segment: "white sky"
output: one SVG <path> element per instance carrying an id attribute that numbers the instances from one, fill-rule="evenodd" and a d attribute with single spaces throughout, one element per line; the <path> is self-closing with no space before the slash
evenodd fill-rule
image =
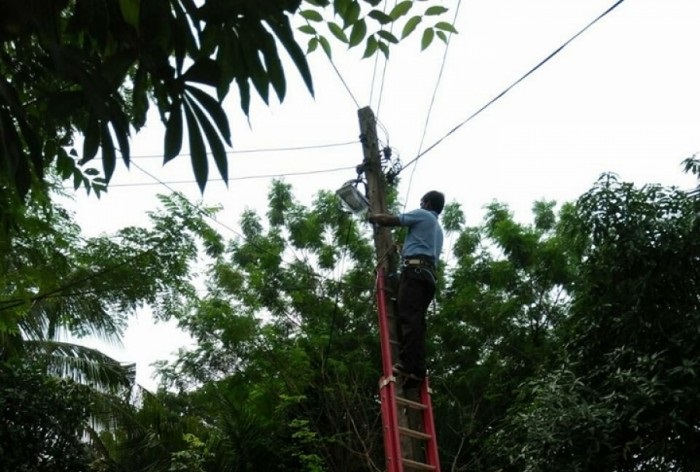
<path id="1" fill-rule="evenodd" d="M 681 172 L 680 161 L 700 151 L 700 2 L 696 0 L 627 0 L 491 106 L 449 136 L 445 135 L 508 87 L 615 2 L 611 0 L 472 0 L 459 3 L 455 34 L 447 48 L 439 41 L 421 54 L 418 34 L 393 49 L 389 63 L 360 60 L 362 49 L 347 51 L 334 42 L 334 60 L 350 91 L 346 89 L 326 58 L 318 52 L 309 57 L 316 91 L 312 98 L 292 65 L 287 66 L 288 93 L 284 103 L 267 107 L 254 96 L 249 126 L 238 106 L 238 95 L 233 88 L 227 106 L 235 150 L 304 147 L 358 141 L 358 107 L 371 106 L 380 121 L 379 137 L 406 163 L 443 138 L 441 142 L 401 173 L 400 195 L 411 209 L 426 190 L 437 189 L 462 205 L 469 225 L 481 222 L 484 205 L 494 200 L 509 204 L 519 221 L 529 222 L 532 202 L 542 199 L 570 202 L 589 189 L 602 172 L 616 172 L 625 181 L 694 187 L 696 179 Z M 363 158 L 360 144 L 300 151 L 241 153 L 231 155 L 229 188 L 221 182 L 212 161 L 209 183 L 203 197 L 196 186 L 187 155 L 163 166 L 161 158 L 139 158 L 163 154 L 162 129 L 154 112 L 149 128 L 133 138 L 133 162 L 195 201 L 224 205 L 218 219 L 235 230 L 242 210 L 249 207 L 265 212 L 270 178 L 235 180 L 242 177 L 306 172 L 356 166 Z M 78 221 L 88 235 L 114 231 L 124 226 L 147 223 L 145 212 L 156 208 L 155 194 L 170 192 L 162 185 L 134 186 L 155 181 L 133 165 L 130 172 L 119 164 L 108 193 L 98 200 L 78 192 L 74 206 Z M 154 325 L 145 312 L 127 330 L 123 349 L 104 349 L 119 360 L 137 362 L 137 381 L 150 388 L 154 386 L 149 363 L 167 357 L 187 340 L 173 326 Z M 320 189 L 334 190 L 356 173 L 350 170 L 286 177 L 300 202 L 307 204 Z M 451 22 L 459 2 L 442 2 L 451 9 L 445 18 Z M 218 227 L 224 236 L 236 237 L 229 229 Z M 433 93 L 435 101 L 426 124 Z M 443 58 L 445 67 L 438 83 Z"/>

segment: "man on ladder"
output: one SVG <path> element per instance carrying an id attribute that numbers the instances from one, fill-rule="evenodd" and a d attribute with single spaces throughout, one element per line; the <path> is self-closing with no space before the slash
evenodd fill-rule
<path id="1" fill-rule="evenodd" d="M 393 373 L 420 382 L 426 375 L 425 347 L 426 341 L 426 312 L 434 297 L 436 288 L 436 270 L 443 243 L 443 233 L 438 218 L 444 207 L 445 197 L 440 191 L 430 191 L 421 198 L 420 208 L 398 215 L 380 214 L 371 214 L 368 218 L 369 222 L 381 226 L 404 226 L 409 228 L 403 244 L 402 257 L 397 306 L 400 329 L 400 342 L 399 359 L 393 366 Z"/>

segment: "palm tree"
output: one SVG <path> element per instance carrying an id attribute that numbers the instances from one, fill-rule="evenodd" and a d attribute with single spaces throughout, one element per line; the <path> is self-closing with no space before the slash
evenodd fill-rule
<path id="1" fill-rule="evenodd" d="M 189 280 L 189 264 L 197 254 L 196 237 L 201 235 L 210 250 L 216 250 L 218 237 L 203 221 L 202 212 L 177 196 L 161 198 L 167 210 L 151 214 L 154 229 L 124 228 L 114 237 L 80 238 L 80 230 L 67 213 L 45 196 L 29 199 L 26 205 L 16 206 L 11 224 L 0 225 L 4 250 L 0 258 L 0 362 L 6 369 L 27 368 L 47 379 L 60 379 L 69 391 L 88 393 L 84 406 L 88 414 L 79 430 L 63 430 L 54 434 L 89 435 L 97 451 L 107 451 L 97 442 L 101 432 L 129 420 L 133 394 L 143 394 L 135 385 L 135 365 L 122 363 L 95 349 L 79 344 L 79 339 L 89 336 L 117 344 L 130 316 L 140 305 L 154 305 L 157 316 L 167 317 L 195 293 Z M 14 386 L 2 381 L 0 391 Z"/>

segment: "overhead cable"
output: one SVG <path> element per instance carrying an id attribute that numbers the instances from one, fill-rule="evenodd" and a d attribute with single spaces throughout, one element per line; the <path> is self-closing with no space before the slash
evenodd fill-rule
<path id="1" fill-rule="evenodd" d="M 550 54 L 535 66 L 475 112 L 462 122 L 453 128 L 441 138 L 419 154 L 412 160 L 405 165 L 402 170 L 414 163 L 428 152 L 433 149 L 448 137 L 491 105 L 502 97 L 513 88 L 538 69 L 561 51 L 585 31 L 619 6 L 625 0 L 618 0 L 610 7 Z"/>
<path id="2" fill-rule="evenodd" d="M 254 149 L 232 150 L 227 151 L 224 153 L 228 155 L 239 154 L 266 153 L 271 152 L 285 152 L 327 148 L 344 146 L 361 143 L 358 140 L 344 142 L 315 145 L 293 146 L 274 148 L 260 148 Z M 149 155 L 132 155 L 130 159 L 139 158 L 158 158 L 162 159 L 164 155 L 151 154 Z M 180 153 L 179 156 L 191 156 L 191 153 Z M 101 157 L 96 157 L 95 160 L 101 159 Z"/>
<path id="3" fill-rule="evenodd" d="M 257 179 L 261 179 L 278 178 L 292 176 L 299 176 L 326 173 L 338 172 L 356 169 L 356 166 L 347 166 L 344 167 L 306 171 L 284 173 L 272 174 L 263 174 L 229 178 L 228 181 L 237 181 Z M 159 180 L 152 182 L 131 183 L 117 184 L 109 184 L 109 188 L 120 187 L 128 187 L 147 186 L 171 184 L 187 184 L 198 183 L 194 180 L 187 180 L 163 182 Z M 208 179 L 208 182 L 223 182 L 225 179 Z M 131 164 L 137 167 L 144 172 L 147 172 L 137 165 L 138 164 L 132 162 Z M 153 179 L 153 176 L 149 174 Z"/>
<path id="4" fill-rule="evenodd" d="M 447 38 L 447 43 L 443 55 L 442 61 L 437 79 L 435 85 L 426 117 L 418 150 L 418 155 L 421 152 L 425 138 L 432 111 L 445 66 L 451 40 L 452 34 Z M 417 166 L 415 166 L 412 171 L 406 193 L 407 197 L 409 195 L 413 179 Z M 461 0 L 459 0 L 457 5 L 452 23 L 453 29 L 456 22 L 461 4 Z M 404 210 L 406 204 L 404 202 Z"/>

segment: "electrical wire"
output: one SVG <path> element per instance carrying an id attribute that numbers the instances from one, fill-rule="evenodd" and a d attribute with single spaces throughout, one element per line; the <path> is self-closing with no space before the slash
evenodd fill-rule
<path id="1" fill-rule="evenodd" d="M 348 93 L 358 109 L 360 108 L 359 102 L 355 97 L 339 70 L 330 56 L 330 55 L 326 54 L 331 65 Z"/>
<path id="2" fill-rule="evenodd" d="M 345 171 L 353 169 L 356 169 L 356 165 L 336 168 L 323 169 L 312 171 L 306 171 L 272 174 L 264 174 L 229 178 L 228 181 L 236 181 L 260 179 L 278 178 L 292 176 L 298 176 Z M 173 185 L 178 184 L 192 184 L 198 182 L 195 180 L 186 180 L 165 182 L 158 180 L 151 182 L 129 183 L 119 184 L 109 184 L 109 188 L 120 187 L 128 187 L 149 186 L 165 184 L 169 184 Z M 224 182 L 224 179 L 208 179 L 208 182 Z M 133 162 L 130 163 L 146 173 L 143 169 Z M 65 188 L 72 188 L 71 185 Z M 155 178 L 150 173 L 150 177 Z"/>
<path id="3" fill-rule="evenodd" d="M 285 152 L 327 148 L 344 146 L 361 143 L 358 139 L 353 141 L 315 145 L 293 146 L 274 148 L 264 148 L 241 150 L 232 150 L 224 152 L 226 155 L 241 154 L 247 154 L 269 152 Z M 162 159 L 163 155 L 150 154 L 152 155 L 130 155 L 131 159 L 137 158 L 140 159 L 144 159 L 157 158 Z M 191 153 L 181 153 L 177 156 L 191 156 Z M 100 157 L 95 157 L 94 160 L 98 160 L 103 159 Z"/>
<path id="4" fill-rule="evenodd" d="M 403 166 L 402 170 L 415 163 L 423 156 L 433 149 L 451 135 L 482 112 L 491 105 L 501 98 L 512 89 L 560 52 L 573 41 L 588 29 L 623 3 L 626 0 L 618 0 L 610 7 L 565 42 L 522 76 L 480 108 L 466 119 L 453 128 L 441 138 L 426 149 L 418 154 L 415 158 Z"/>
<path id="5" fill-rule="evenodd" d="M 388 59 L 386 56 L 384 59 L 384 66 L 382 72 L 382 77 L 380 83 L 380 89 L 377 107 L 376 115 L 378 120 L 380 113 L 383 95 L 384 86 L 385 82 L 388 65 Z M 389 32 L 393 34 L 394 22 L 390 22 L 390 28 Z M 399 0 L 394 0 L 394 8 L 395 8 Z M 384 5 L 384 10 L 386 13 L 386 2 Z"/>
<path id="6" fill-rule="evenodd" d="M 450 33 L 443 55 L 442 61 L 431 99 L 426 117 L 418 150 L 418 154 L 420 155 L 424 142 L 428 125 L 437 94 L 438 89 L 441 82 L 452 37 L 452 33 Z M 405 209 L 408 198 L 417 166 L 414 166 L 410 176 L 406 192 L 406 197 L 404 203 L 404 211 Z M 452 22 L 452 26 L 454 29 L 461 5 L 461 0 L 459 0 L 455 12 Z"/>
<path id="7" fill-rule="evenodd" d="M 242 234 L 231 227 L 223 223 L 217 219 L 203 212 L 180 192 L 176 191 L 166 183 L 161 181 L 155 176 L 138 165 L 134 163 L 133 165 L 150 177 L 155 180 L 158 184 L 162 185 L 172 192 L 178 194 L 181 198 L 195 209 L 199 210 L 201 215 L 219 225 L 229 231 L 236 236 L 247 242 L 257 249 L 264 253 L 271 255 L 275 255 L 262 246 L 256 244 L 248 239 Z M 313 273 L 312 275 L 328 282 L 329 278 Z M 298 256 L 296 260 L 301 260 Z"/>

